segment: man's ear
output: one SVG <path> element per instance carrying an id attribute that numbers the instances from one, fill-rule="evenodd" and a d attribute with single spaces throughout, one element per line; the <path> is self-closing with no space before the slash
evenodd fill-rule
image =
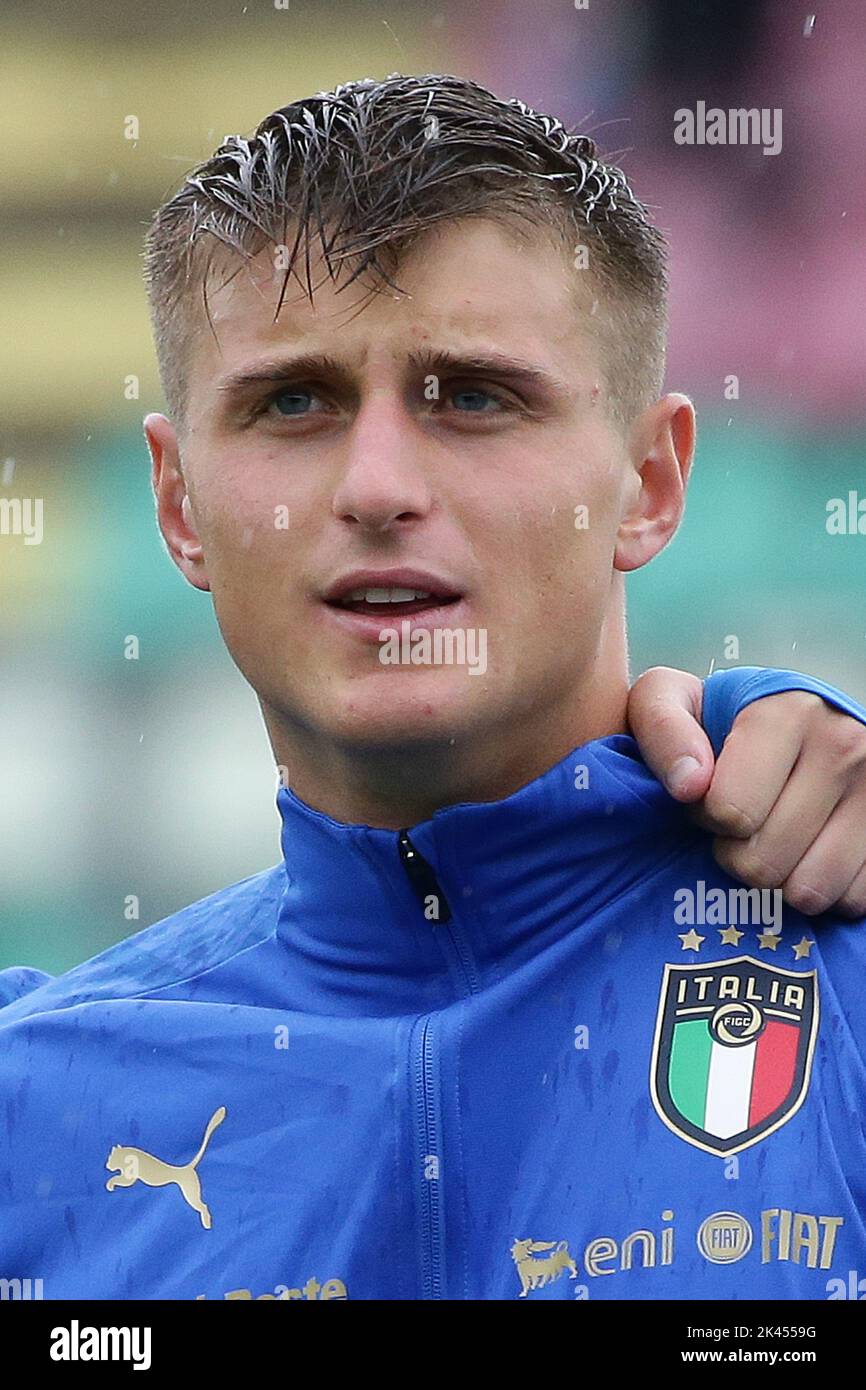
<path id="1" fill-rule="evenodd" d="M 683 514 L 686 488 L 695 447 L 695 411 L 689 398 L 679 393 L 669 393 L 643 412 L 635 422 L 630 437 L 628 453 L 634 473 L 634 485 L 619 527 L 614 563 L 616 570 L 626 572 L 642 567 L 664 548 L 675 532 Z"/>
<path id="2" fill-rule="evenodd" d="M 156 500 L 158 525 L 172 559 L 193 587 L 206 591 L 210 589 L 201 543 L 196 528 L 186 484 L 182 472 L 176 431 L 170 420 L 162 414 L 152 413 L 145 417 L 143 426 L 152 462 L 152 484 Z"/>

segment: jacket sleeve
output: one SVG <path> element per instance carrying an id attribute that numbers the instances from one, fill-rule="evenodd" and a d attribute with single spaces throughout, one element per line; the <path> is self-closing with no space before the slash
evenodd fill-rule
<path id="1" fill-rule="evenodd" d="M 716 671 L 704 681 L 702 722 L 716 755 L 720 753 L 725 740 L 738 714 L 755 700 L 790 690 L 807 691 L 818 695 L 831 705 L 866 725 L 866 708 L 826 682 L 810 675 L 788 670 L 757 667 L 739 667 L 724 671 Z"/>
<path id="2" fill-rule="evenodd" d="M 0 970 L 0 1008 L 20 998 L 36 989 L 40 986 L 51 981 L 54 977 L 43 971 L 30 967 L 20 966 Z"/>

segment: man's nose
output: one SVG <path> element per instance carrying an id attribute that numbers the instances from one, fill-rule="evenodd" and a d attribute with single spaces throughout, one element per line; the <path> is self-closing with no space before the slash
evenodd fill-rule
<path id="1" fill-rule="evenodd" d="M 403 402 L 389 391 L 376 391 L 360 408 L 348 436 L 344 467 L 333 498 L 333 512 L 339 519 L 354 521 L 373 531 L 385 530 L 396 521 L 421 518 L 429 511 L 432 501 L 429 478 L 424 466 L 425 444 L 422 433 Z"/>

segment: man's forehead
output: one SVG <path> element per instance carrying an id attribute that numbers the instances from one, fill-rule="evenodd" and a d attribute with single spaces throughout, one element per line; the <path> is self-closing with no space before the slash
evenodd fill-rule
<path id="1" fill-rule="evenodd" d="M 311 257 L 312 300 L 294 275 L 286 282 L 285 262 L 278 249 L 268 246 L 248 261 L 237 262 L 208 289 L 208 307 L 218 343 L 210 332 L 199 336 L 201 365 L 209 381 L 279 351 L 336 356 L 359 370 L 375 360 L 398 360 L 424 344 L 465 353 L 484 347 L 563 368 L 565 357 L 573 366 L 588 353 L 587 308 L 581 313 L 580 304 L 592 299 L 561 251 L 542 235 L 519 239 L 494 223 L 481 219 L 470 224 L 446 224 L 427 233 L 401 258 L 393 278 L 401 291 L 374 286 L 363 277 L 349 285 L 345 274 L 333 282 L 321 257 Z"/>

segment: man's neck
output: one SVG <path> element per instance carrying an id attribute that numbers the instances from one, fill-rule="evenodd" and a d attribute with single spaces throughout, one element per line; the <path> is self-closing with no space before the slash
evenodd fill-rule
<path id="1" fill-rule="evenodd" d="M 263 713 L 278 766 L 286 768 L 286 782 L 303 802 L 340 822 L 389 829 L 409 827 L 432 816 L 441 807 L 459 803 L 501 800 L 538 777 L 579 745 L 607 735 L 626 732 L 627 678 L 624 667 L 615 677 L 548 710 L 534 709 L 529 715 L 452 738 L 413 742 L 382 748 L 348 746 L 293 726 L 263 704 Z"/>

